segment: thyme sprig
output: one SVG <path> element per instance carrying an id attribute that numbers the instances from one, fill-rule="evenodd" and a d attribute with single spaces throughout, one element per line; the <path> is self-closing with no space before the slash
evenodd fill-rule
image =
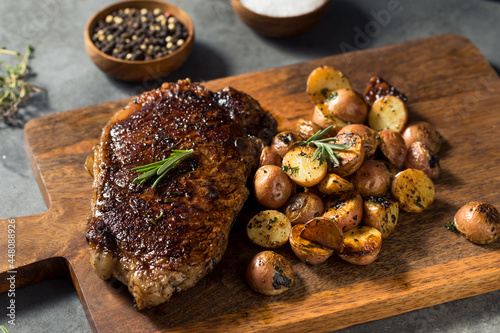
<path id="1" fill-rule="evenodd" d="M 300 146 L 314 146 L 317 148 L 311 160 L 312 162 L 319 157 L 319 164 L 322 165 L 322 163 L 326 161 L 329 171 L 332 167 L 332 162 L 337 165 L 339 165 L 338 155 L 333 150 L 343 150 L 352 146 L 350 145 L 343 145 L 331 143 L 332 141 L 335 142 L 339 140 L 336 138 L 328 138 L 320 139 L 334 127 L 332 125 L 328 127 L 315 133 L 315 134 L 305 141 L 296 142 L 295 145 Z"/>
<path id="2" fill-rule="evenodd" d="M 19 64 L 12 66 L 6 62 L 0 60 L 0 116 L 5 123 L 10 121 L 17 122 L 17 113 L 19 109 L 19 105 L 24 101 L 28 100 L 42 90 L 37 87 L 29 83 L 25 82 L 26 75 L 30 68 L 27 64 L 33 50 L 31 46 L 27 45 L 24 57 L 21 53 L 3 48 L 0 48 L 0 54 L 4 54 L 17 57 Z"/>
<path id="3" fill-rule="evenodd" d="M 3 333 L 11 333 L 5 326 L 1 325 L 0 326 L 0 332 Z"/>
<path id="4" fill-rule="evenodd" d="M 166 159 L 152 163 L 146 165 L 133 168 L 132 170 L 141 174 L 132 181 L 133 184 L 142 183 L 154 176 L 158 176 L 150 188 L 155 188 L 161 179 L 171 170 L 179 164 L 179 162 L 194 152 L 192 149 L 188 150 L 176 150 L 174 149 L 169 157 Z"/>

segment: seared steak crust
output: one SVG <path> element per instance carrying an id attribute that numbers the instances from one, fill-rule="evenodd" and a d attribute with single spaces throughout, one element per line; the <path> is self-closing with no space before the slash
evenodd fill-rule
<path id="1" fill-rule="evenodd" d="M 224 106 L 217 95 L 198 84 L 186 80 L 175 83 L 166 83 L 160 88 L 143 94 L 114 116 L 104 129 L 99 143 L 94 150 L 93 177 L 94 197 L 90 216 L 87 222 L 86 238 L 91 250 L 91 262 L 99 276 L 104 279 L 114 276 L 128 286 L 139 308 L 160 304 L 170 298 L 173 292 L 189 288 L 209 272 L 222 256 L 227 246 L 227 239 L 232 223 L 250 192 L 245 185 L 252 169 L 256 165 L 258 149 L 254 139 L 247 134 L 241 108 L 246 102 L 238 106 Z M 172 149 L 194 149 L 193 153 L 167 174 L 155 188 L 151 188 L 154 178 L 141 184 L 132 184 L 133 179 L 139 175 L 132 168 L 167 158 Z M 271 116 L 254 103 L 250 113 L 257 113 L 258 121 L 272 123 Z"/>

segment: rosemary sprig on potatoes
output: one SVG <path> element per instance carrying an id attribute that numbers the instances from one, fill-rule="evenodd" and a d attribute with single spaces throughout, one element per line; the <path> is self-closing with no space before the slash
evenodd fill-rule
<path id="1" fill-rule="evenodd" d="M 338 156 L 333 150 L 342 150 L 346 149 L 350 147 L 350 145 L 343 145 L 331 143 L 339 140 L 336 138 L 328 138 L 320 139 L 335 126 L 331 125 L 326 128 L 315 133 L 315 134 L 305 141 L 295 142 L 294 144 L 298 146 L 307 146 L 316 147 L 316 150 L 311 159 L 312 162 L 319 157 L 319 164 L 322 165 L 325 160 L 330 171 L 332 167 L 332 162 L 338 165 L 339 163 Z"/>

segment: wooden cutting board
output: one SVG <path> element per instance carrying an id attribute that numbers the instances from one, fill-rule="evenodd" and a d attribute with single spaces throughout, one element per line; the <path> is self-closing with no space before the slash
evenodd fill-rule
<path id="1" fill-rule="evenodd" d="M 207 87 L 215 89 L 230 85 L 254 96 L 279 119 L 280 129 L 293 128 L 296 118 L 310 116 L 313 108 L 304 90 L 307 76 L 318 65 L 332 65 L 347 74 L 357 91 L 362 91 L 370 77 L 378 74 L 409 96 L 410 120 L 424 119 L 436 125 L 447 141 L 441 153 L 443 175 L 436 181 L 437 199 L 429 209 L 420 214 L 402 213 L 395 232 L 384 243 L 378 261 L 365 267 L 351 265 L 334 256 L 320 266 L 309 266 L 296 259 L 288 245 L 277 250 L 292 262 L 297 276 L 296 284 L 288 293 L 273 297 L 262 296 L 249 289 L 244 280 L 244 270 L 251 257 L 262 250 L 249 242 L 243 232 L 245 223 L 255 211 L 255 204 L 249 200 L 232 232 L 227 252 L 214 271 L 190 290 L 174 296 L 168 304 L 138 312 L 127 290 L 115 280 L 101 281 L 90 268 L 84 234 L 92 194 L 91 179 L 83 167 L 85 159 L 98 139 L 101 129 L 113 114 L 127 103 L 128 99 L 91 106 L 34 119 L 25 127 L 26 149 L 49 210 L 41 215 L 15 218 L 17 287 L 55 276 L 67 275 L 72 279 L 91 325 L 96 332 L 211 331 L 271 331 L 276 332 L 313 331 L 330 331 L 450 301 L 500 289 L 500 243 L 484 246 L 475 245 L 444 228 L 459 207 L 470 200 L 483 200 L 500 207 L 498 188 L 500 181 L 500 137 L 498 133 L 500 121 L 500 79 L 476 47 L 460 36 L 445 35 L 380 48 L 333 56 L 304 63 L 206 82 Z M 8 263 L 3 259 L 0 264 L 0 292 L 6 292 Z M 7 253 L 7 239 L 0 240 L 0 253 Z M 1 220 L 2 234 L 12 220 Z"/>

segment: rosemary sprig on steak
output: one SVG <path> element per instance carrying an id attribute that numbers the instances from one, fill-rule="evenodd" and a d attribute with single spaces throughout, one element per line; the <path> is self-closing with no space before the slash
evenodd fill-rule
<path id="1" fill-rule="evenodd" d="M 339 165 L 338 155 L 333 150 L 342 150 L 346 149 L 350 147 L 350 145 L 343 145 L 331 143 L 339 140 L 336 138 L 328 138 L 320 139 L 334 127 L 332 125 L 328 127 L 315 133 L 315 134 L 305 141 L 296 142 L 295 145 L 300 146 L 316 146 L 317 148 L 311 160 L 312 162 L 319 157 L 320 165 L 326 161 L 328 166 L 328 170 L 331 170 L 332 164 L 332 160 L 335 164 Z"/>
<path id="2" fill-rule="evenodd" d="M 142 183 L 154 176 L 158 176 L 158 177 L 150 188 L 155 188 L 161 179 L 171 170 L 178 165 L 181 160 L 193 153 L 193 149 L 187 150 L 176 150 L 174 149 L 169 157 L 166 159 L 145 165 L 134 168 L 131 170 L 142 174 L 135 178 L 132 183 L 134 184 L 138 183 Z"/>

